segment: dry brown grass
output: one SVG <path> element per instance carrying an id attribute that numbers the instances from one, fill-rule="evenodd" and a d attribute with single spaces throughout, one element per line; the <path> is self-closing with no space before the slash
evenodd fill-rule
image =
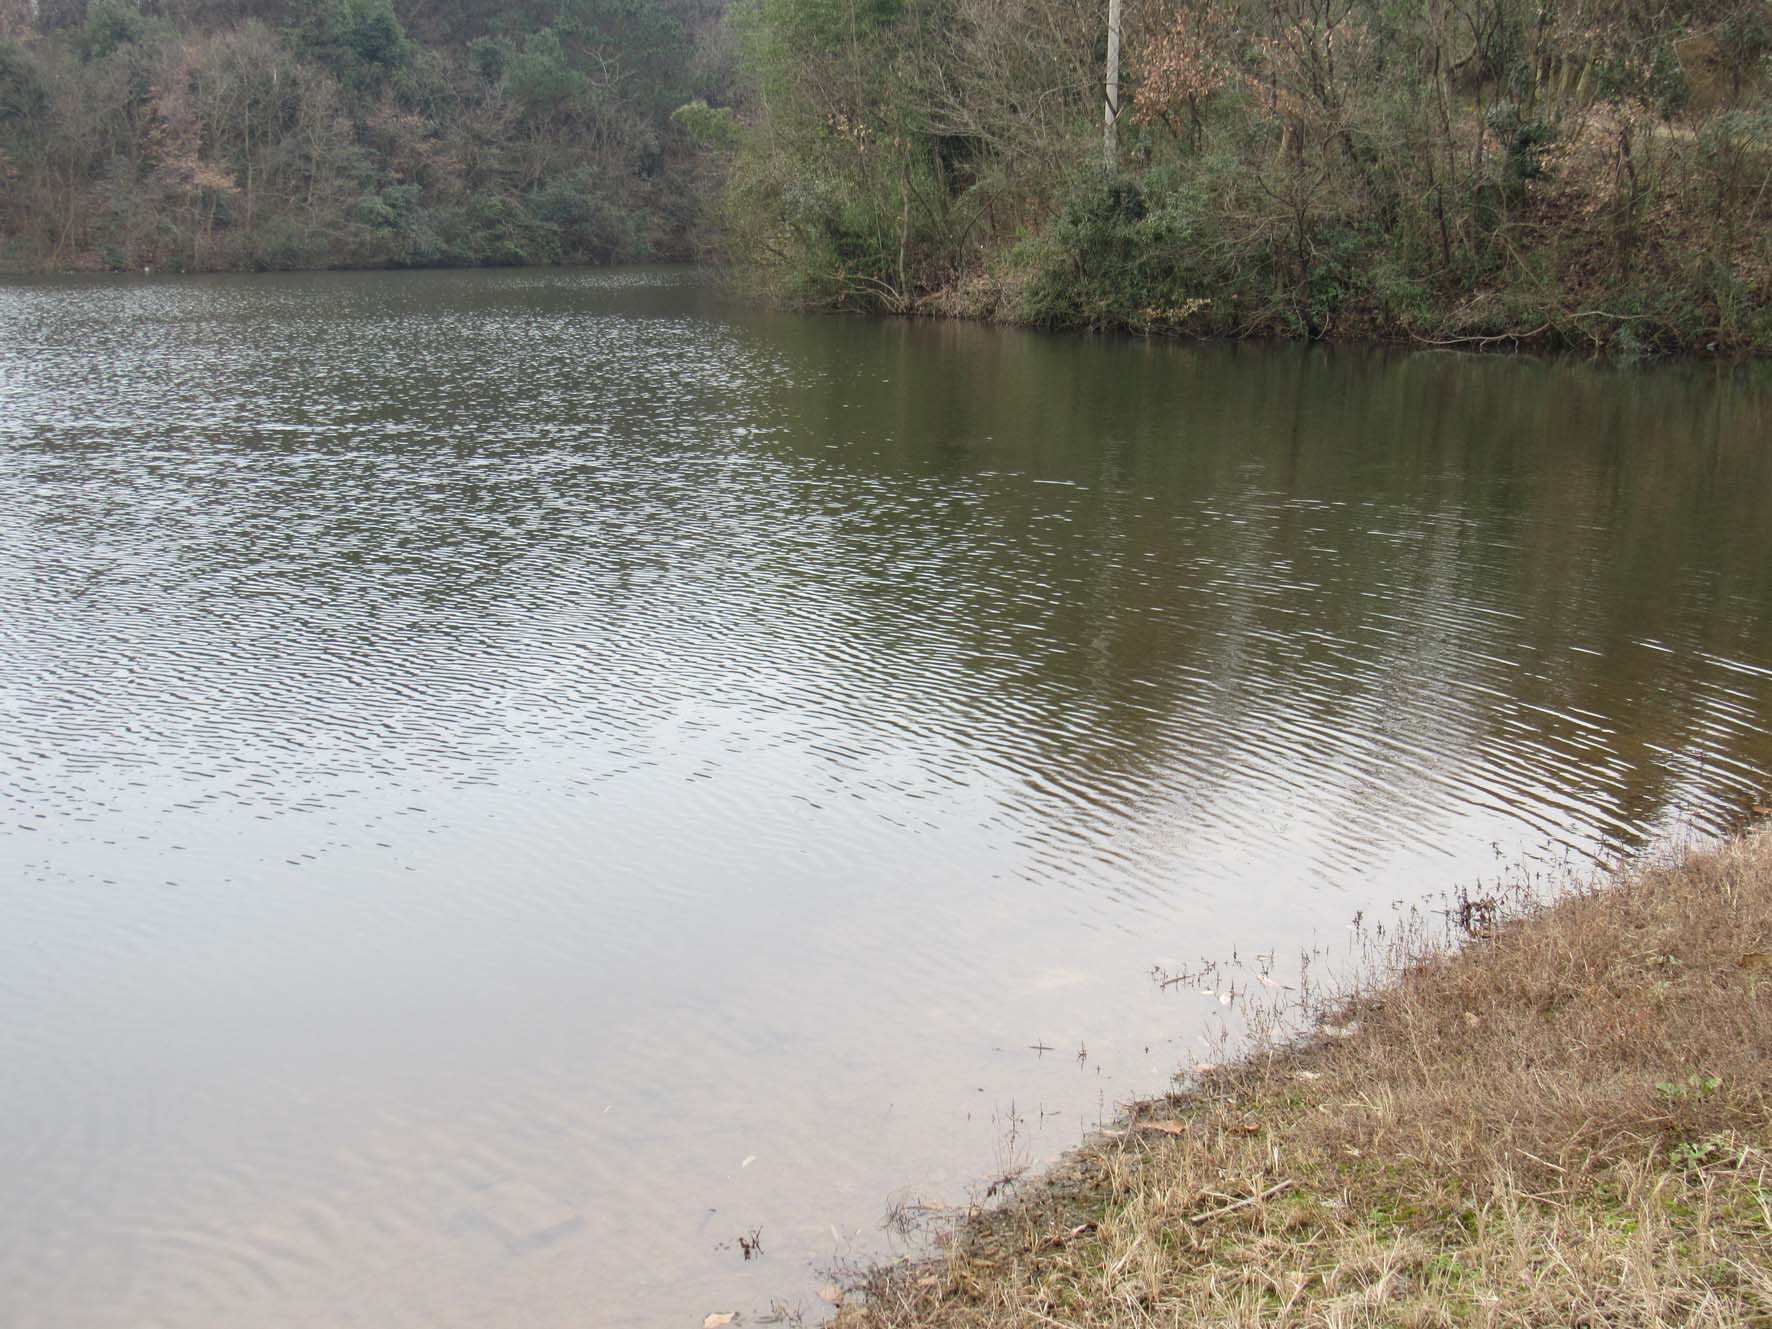
<path id="1" fill-rule="evenodd" d="M 1515 898 L 1509 921 L 1494 922 L 1480 901 L 1457 948 L 1415 929 L 1369 952 L 1364 985 L 1328 1016 L 1343 1028 L 1259 1052 L 1167 1099 L 1140 1105 L 1121 1132 L 1090 1145 L 1036 1192 L 962 1226 L 936 1261 L 874 1271 L 840 1321 L 850 1329 L 1145 1326 L 1772 1326 L 1772 956 L 1772 835 L 1764 835 L 1544 904 Z M 1178 1136 L 1144 1128 L 1154 1118 L 1181 1125 Z"/>

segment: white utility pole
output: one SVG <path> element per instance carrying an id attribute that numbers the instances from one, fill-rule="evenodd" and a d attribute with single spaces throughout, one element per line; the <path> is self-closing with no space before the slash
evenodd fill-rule
<path id="1" fill-rule="evenodd" d="M 1110 169 L 1117 164 L 1117 120 L 1120 110 L 1119 75 L 1121 35 L 1121 0 L 1109 0 L 1105 87 L 1104 130 L 1104 149 L 1106 163 Z"/>

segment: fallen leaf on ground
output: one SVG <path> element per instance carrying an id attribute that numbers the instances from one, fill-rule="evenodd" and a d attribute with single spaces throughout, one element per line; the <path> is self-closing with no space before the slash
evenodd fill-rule
<path id="1" fill-rule="evenodd" d="M 1139 1129 L 1176 1136 L 1184 1134 L 1188 1128 L 1185 1122 L 1174 1120 L 1139 1122 Z"/>
<path id="2" fill-rule="evenodd" d="M 835 1307 L 842 1307 L 844 1300 L 844 1293 L 838 1286 L 831 1284 L 820 1288 L 817 1293 L 820 1299 Z"/>
<path id="3" fill-rule="evenodd" d="M 1753 951 L 1745 954 L 1737 961 L 1738 967 L 1748 970 L 1772 969 L 1772 952 L 1760 951 Z"/>
<path id="4" fill-rule="evenodd" d="M 1249 1135 L 1260 1133 L 1263 1128 L 1259 1123 L 1240 1123 L 1229 1126 L 1227 1130 L 1231 1133 Z"/>
<path id="5" fill-rule="evenodd" d="M 723 1326 L 731 1325 L 737 1318 L 737 1312 L 724 1312 L 722 1313 L 710 1313 L 704 1318 L 703 1329 L 719 1329 Z"/>

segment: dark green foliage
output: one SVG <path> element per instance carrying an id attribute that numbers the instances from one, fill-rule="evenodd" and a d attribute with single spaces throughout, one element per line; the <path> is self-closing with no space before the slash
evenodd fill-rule
<path id="1" fill-rule="evenodd" d="M 1501 101 L 1490 107 L 1485 119 L 1501 144 L 1504 155 L 1504 177 L 1515 186 L 1540 178 L 1544 172 L 1543 161 L 1545 152 L 1556 140 L 1556 128 L 1544 119 L 1531 117 L 1518 102 Z"/>
<path id="2" fill-rule="evenodd" d="M 1185 282 L 1186 223 L 1174 212 L 1151 218 L 1144 188 L 1135 177 L 1097 170 L 1079 180 L 1053 224 L 1020 252 L 1029 275 L 1018 310 L 1024 319 L 1035 324 L 1109 326 L 1136 324 L 1140 308 L 1177 294 Z"/>
<path id="3" fill-rule="evenodd" d="M 528 119 L 539 123 L 566 119 L 582 108 L 591 96 L 591 81 L 573 66 L 557 33 L 551 28 L 529 34 L 520 48 L 511 51 L 503 60 L 502 89 Z"/>
<path id="4" fill-rule="evenodd" d="M 536 223 L 550 234 L 559 259 L 603 263 L 650 256 L 644 215 L 620 204 L 587 173 L 550 182 L 531 198 L 529 206 Z"/>
<path id="5" fill-rule="evenodd" d="M 441 208 L 426 207 L 417 186 L 391 186 L 359 200 L 352 219 L 363 233 L 361 260 L 396 267 L 468 266 L 512 266 L 570 262 L 605 263 L 649 257 L 645 215 L 609 199 L 587 174 L 553 181 L 531 195 L 484 194 Z"/>
<path id="6" fill-rule="evenodd" d="M 300 226 L 291 220 L 278 220 L 267 225 L 261 234 L 250 266 L 259 271 L 296 271 L 323 265 L 328 257 L 325 253 L 314 248 Z M 120 251 L 118 266 L 123 266 Z"/>
<path id="7" fill-rule="evenodd" d="M 1652 43 L 1647 50 L 1616 47 L 1604 47 L 1594 65 L 1595 88 L 1600 95 L 1616 101 L 1639 100 L 1664 116 L 1675 115 L 1686 107 L 1690 98 L 1690 88 L 1670 39 Z"/>
<path id="8" fill-rule="evenodd" d="M 302 53 L 330 71 L 350 88 L 374 89 L 391 73 L 409 64 L 413 57 L 413 47 L 389 0 L 315 0 L 298 33 Z"/>
<path id="9" fill-rule="evenodd" d="M 692 48 L 683 13 L 658 0 L 566 0 L 555 28 L 570 42 L 588 49 L 621 51 L 634 87 L 633 94 L 654 118 L 662 118 L 696 92 L 689 66 Z"/>
<path id="10" fill-rule="evenodd" d="M 738 146 L 741 130 L 739 122 L 729 107 L 710 107 L 706 101 L 699 98 L 676 108 L 671 115 L 672 123 L 676 125 L 698 145 L 721 151 L 731 151 Z"/>
<path id="11" fill-rule="evenodd" d="M 0 39 L 0 135 L 10 135 L 15 144 L 29 141 L 32 129 L 49 110 L 50 96 L 43 71 L 18 42 Z"/>
<path id="12" fill-rule="evenodd" d="M 72 44 L 85 61 L 104 59 L 123 47 L 141 41 L 150 32 L 150 25 L 135 0 L 90 0 L 85 23 L 77 30 Z"/>
<path id="13" fill-rule="evenodd" d="M 510 55 L 510 45 L 501 39 L 482 36 L 474 39 L 468 46 L 470 67 L 484 84 L 497 86 L 502 82 Z"/>
<path id="14" fill-rule="evenodd" d="M 870 38 L 898 20 L 905 12 L 904 0 L 755 0 L 747 16 L 754 33 L 779 43 L 787 51 L 813 57 L 832 52 L 847 43 Z"/>

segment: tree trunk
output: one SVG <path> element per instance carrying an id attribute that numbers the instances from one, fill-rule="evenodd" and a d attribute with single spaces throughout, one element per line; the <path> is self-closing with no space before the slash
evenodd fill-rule
<path id="1" fill-rule="evenodd" d="M 1109 0 L 1105 85 L 1104 128 L 1104 160 L 1111 170 L 1117 163 L 1117 121 L 1120 111 L 1120 93 L 1119 86 L 1122 0 Z"/>

